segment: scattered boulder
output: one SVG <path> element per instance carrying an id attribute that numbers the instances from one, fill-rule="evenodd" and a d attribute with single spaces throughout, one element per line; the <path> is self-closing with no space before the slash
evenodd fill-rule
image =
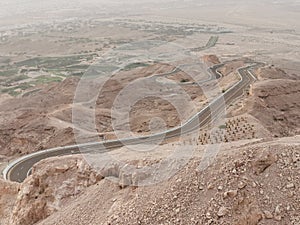
<path id="1" fill-rule="evenodd" d="M 257 160 L 253 161 L 253 167 L 255 174 L 259 175 L 260 174 L 262 173 L 269 167 L 274 163 L 276 162 L 277 158 L 276 156 L 270 153 L 267 153 L 263 152 L 263 154 L 259 156 Z"/>

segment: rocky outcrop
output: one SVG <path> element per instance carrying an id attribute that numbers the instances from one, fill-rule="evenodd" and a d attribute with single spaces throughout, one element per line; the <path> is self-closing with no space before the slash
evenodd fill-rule
<path id="1" fill-rule="evenodd" d="M 24 183 L 22 183 L 12 215 L 10 224 L 15 225 L 32 224 L 47 217 L 59 209 L 63 205 L 67 203 L 70 198 L 79 194 L 87 187 L 103 178 L 95 172 L 87 165 L 81 157 L 64 157 L 63 164 L 60 158 L 54 158 L 45 160 L 36 165 L 33 169 L 33 175 L 26 179 Z"/>
<path id="2" fill-rule="evenodd" d="M 219 64 L 220 62 L 219 58 L 215 55 L 204 55 L 203 58 L 202 58 L 205 63 L 209 65 Z"/>
<path id="3" fill-rule="evenodd" d="M 263 126 L 269 130 L 274 136 L 291 136 L 299 133 L 300 115 L 299 117 L 300 107 L 299 99 L 300 87 L 300 80 L 275 79 L 277 80 L 262 81 L 254 85 L 252 91 L 253 95 L 251 99 L 248 100 L 251 106 L 250 110 L 250 114 L 259 120 Z"/>
<path id="4" fill-rule="evenodd" d="M 121 188 L 138 185 L 139 182 L 148 178 L 151 172 L 137 170 L 134 165 L 114 163 L 115 162 L 98 162 L 102 167 L 94 167 L 90 165 L 80 156 L 66 156 L 64 157 L 57 157 L 44 160 L 34 166 L 32 175 L 25 180 L 21 185 L 17 200 L 11 217 L 10 224 L 17 225 L 32 224 L 46 218 L 64 206 L 73 198 L 84 192 L 86 188 L 97 183 L 104 178 L 107 178 L 112 180 Z M 134 169 L 136 172 L 132 172 Z"/>
<path id="5" fill-rule="evenodd" d="M 264 143 L 260 142 L 253 145 L 243 143 L 237 148 L 229 145 L 219 153 L 215 161 L 204 171 L 199 171 L 200 158 L 192 158 L 190 162 L 173 176 L 156 185 L 120 189 L 113 183 L 105 179 L 86 189 L 85 193 L 77 198 L 70 204 L 40 223 L 44 225 L 71 224 L 97 224 L 101 225 L 134 224 L 197 224 L 256 225 L 263 224 L 267 225 L 280 224 L 299 224 L 300 220 L 299 211 L 300 207 L 298 194 L 300 189 L 299 171 L 300 159 L 299 137 L 281 139 Z M 118 174 L 118 167 L 113 167 L 106 175 Z"/>
<path id="6" fill-rule="evenodd" d="M 17 183 L 14 183 L 2 180 L 1 178 L 0 180 L 0 224 L 9 224 L 9 215 L 10 215 L 17 197 L 18 191 L 18 190 L 20 187 L 21 186 Z"/>
<path id="7" fill-rule="evenodd" d="M 260 80 L 277 79 L 297 79 L 297 76 L 293 75 L 291 75 L 287 73 L 283 70 L 279 68 L 277 68 L 273 66 L 265 66 L 267 67 L 262 67 L 257 69 L 255 73 L 256 74 L 258 79 Z"/>

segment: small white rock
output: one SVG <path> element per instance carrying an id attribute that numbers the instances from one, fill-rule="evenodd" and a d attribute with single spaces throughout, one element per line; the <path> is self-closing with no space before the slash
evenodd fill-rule
<path id="1" fill-rule="evenodd" d="M 213 218 L 212 217 L 210 213 L 208 211 L 206 214 L 206 218 L 209 219 Z"/>
<path id="2" fill-rule="evenodd" d="M 238 188 L 241 189 L 242 189 L 246 187 L 248 185 L 246 183 L 241 181 L 240 183 L 239 181 Z"/>
<path id="3" fill-rule="evenodd" d="M 227 208 L 222 206 L 219 210 L 217 214 L 220 218 L 221 217 L 225 216 L 228 212 Z"/>
<path id="4" fill-rule="evenodd" d="M 281 205 L 277 205 L 275 209 L 275 214 L 278 215 L 281 213 L 280 206 Z"/>
<path id="5" fill-rule="evenodd" d="M 213 184 L 209 184 L 207 188 L 209 189 L 207 190 L 210 190 L 214 188 L 214 185 Z"/>
<path id="6" fill-rule="evenodd" d="M 292 183 L 288 183 L 290 184 L 287 184 L 286 188 L 289 189 L 294 188 L 296 186 Z"/>

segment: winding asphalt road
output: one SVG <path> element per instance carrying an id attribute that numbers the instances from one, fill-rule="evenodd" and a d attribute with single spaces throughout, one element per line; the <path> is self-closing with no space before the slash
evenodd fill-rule
<path id="1" fill-rule="evenodd" d="M 154 142 L 156 140 L 164 140 L 190 133 L 207 125 L 219 116 L 225 113 L 226 106 L 234 102 L 238 98 L 243 95 L 245 89 L 256 80 L 251 71 L 252 68 L 260 66 L 260 63 L 256 63 L 249 66 L 238 69 L 238 72 L 241 80 L 238 82 L 224 93 L 211 102 L 204 108 L 181 126 L 156 134 L 142 137 L 108 141 L 101 143 L 97 142 L 50 149 L 41 151 L 21 157 L 10 164 L 4 169 L 3 174 L 4 179 L 16 182 L 23 182 L 30 172 L 33 165 L 43 159 L 56 156 L 76 154 L 82 153 L 86 148 L 86 152 L 106 152 L 126 145 L 145 144 Z M 220 77 L 220 73 L 216 70 L 223 64 L 221 64 L 210 68 L 210 69 L 217 79 Z"/>

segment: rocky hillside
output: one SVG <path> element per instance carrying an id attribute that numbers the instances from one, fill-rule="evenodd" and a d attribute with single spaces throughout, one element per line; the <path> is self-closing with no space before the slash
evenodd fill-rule
<path id="1" fill-rule="evenodd" d="M 19 184 L 15 183 L 7 182 L 0 179 L 0 224 L 2 225 L 9 224 L 9 220 L 11 215 L 12 210 L 13 210 L 16 199 L 20 186 Z"/>
<path id="2" fill-rule="evenodd" d="M 276 67 L 272 65 L 270 66 L 266 66 L 258 69 L 254 72 L 256 73 L 259 80 L 277 79 L 297 79 L 297 75 L 293 74 L 290 74 L 281 69 Z"/>
<path id="3" fill-rule="evenodd" d="M 292 76 L 277 68 L 271 67 L 266 67 L 258 70 L 257 75 L 259 80 L 253 86 L 251 91 L 252 97 L 249 98 L 246 104 L 251 114 L 259 120 L 263 126 L 265 126 L 275 137 L 282 136 L 292 136 L 299 133 L 300 116 L 300 104 L 299 100 L 300 86 L 300 77 L 295 75 Z"/>
<path id="4" fill-rule="evenodd" d="M 70 78 L 59 84 L 53 84 L 44 88 L 38 92 L 21 98 L 9 99 L 1 103 L 0 112 L 0 154 L 8 156 L 12 156 L 20 154 L 24 154 L 36 151 L 42 149 L 61 145 L 65 145 L 73 142 L 73 132 L 70 126 L 62 127 L 54 126 L 51 122 L 51 114 L 57 110 L 59 110 L 63 107 L 68 107 L 73 100 L 74 92 L 78 79 L 74 78 Z"/>
<path id="5" fill-rule="evenodd" d="M 241 142 L 234 145 L 226 144 L 212 165 L 206 171 L 199 171 L 198 167 L 201 159 L 201 150 L 195 152 L 195 157 L 181 170 L 173 177 L 157 185 L 146 187 L 123 186 L 110 180 L 116 179 L 123 180 L 121 170 L 114 167 L 107 168 L 106 176 L 111 179 L 104 179 L 92 169 L 79 157 L 71 156 L 46 160 L 36 166 L 33 173 L 21 186 L 9 224 L 33 224 L 37 221 L 39 225 L 70 224 L 162 224 L 166 222 L 173 224 L 207 224 L 262 225 L 285 224 L 298 225 L 300 221 L 300 200 L 298 194 L 300 190 L 300 176 L 299 172 L 300 160 L 299 136 L 291 138 L 286 138 L 265 142 Z"/>

